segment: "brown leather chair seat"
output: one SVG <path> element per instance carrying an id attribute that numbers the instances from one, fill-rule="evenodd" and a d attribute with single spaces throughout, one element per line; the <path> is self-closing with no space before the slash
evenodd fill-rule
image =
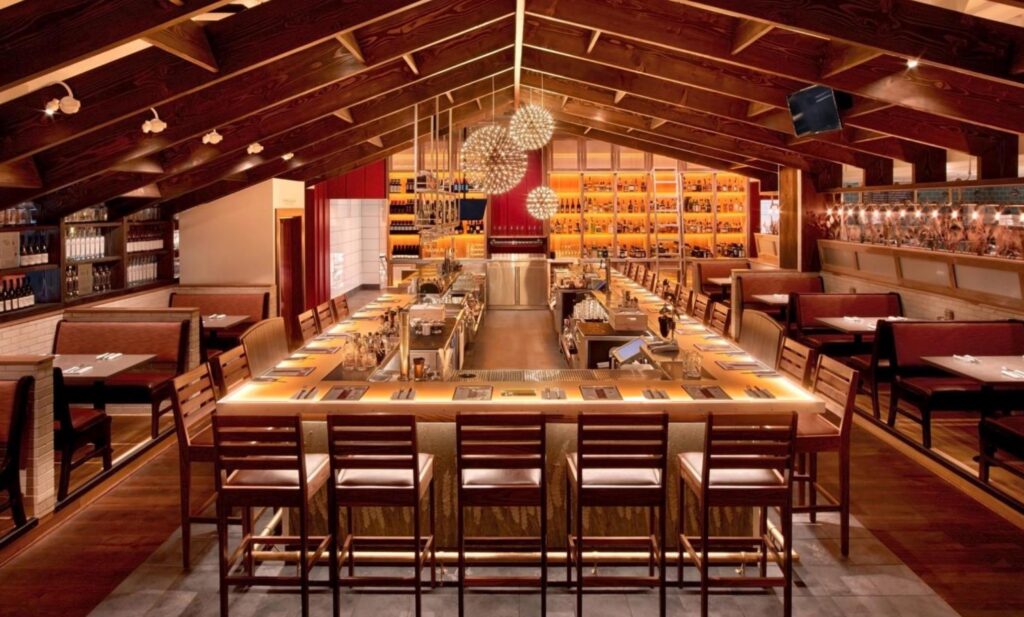
<path id="1" fill-rule="evenodd" d="M 137 388 L 141 390 L 143 389 L 147 391 L 166 386 L 176 376 L 174 372 L 168 371 L 139 371 L 137 372 L 128 372 L 122 373 L 106 381 L 105 389 Z"/>
<path id="2" fill-rule="evenodd" d="M 711 485 L 734 486 L 785 486 L 786 482 L 784 478 L 774 470 L 766 469 L 711 469 L 709 481 Z M 700 452 L 680 453 L 678 457 L 681 464 L 681 470 L 688 475 L 698 484 L 702 483 L 703 475 L 704 454 Z"/>
<path id="3" fill-rule="evenodd" d="M 485 486 L 489 487 L 500 486 L 522 486 L 539 487 L 541 482 L 541 474 L 539 469 L 478 469 L 472 468 L 462 471 L 462 486 L 467 487 L 478 487 Z"/>
<path id="4" fill-rule="evenodd" d="M 933 396 L 947 394 L 957 394 L 974 395 L 980 393 L 981 389 L 979 383 L 972 379 L 947 376 L 920 376 L 916 377 L 896 377 L 902 387 L 920 396 Z"/>
<path id="5" fill-rule="evenodd" d="M 661 485 L 661 471 L 653 468 L 592 468 L 586 469 L 581 485 L 588 487 L 596 487 L 647 486 L 656 487 Z M 568 470 L 574 483 L 580 483 L 579 473 L 577 467 L 577 453 L 569 453 L 567 457 Z"/>
<path id="6" fill-rule="evenodd" d="M 88 407 L 70 407 L 69 409 L 72 427 L 76 430 L 81 430 L 105 419 L 108 416 L 101 410 Z M 55 428 L 59 428 L 59 422 L 54 422 Z"/>
<path id="7" fill-rule="evenodd" d="M 799 413 L 797 417 L 797 437 L 795 443 L 796 452 L 820 452 L 839 448 L 841 431 L 839 427 L 827 420 L 822 414 L 812 413 Z"/>
<path id="8" fill-rule="evenodd" d="M 348 488 L 377 486 L 378 487 L 413 487 L 414 479 L 411 469 L 370 469 L 366 468 L 348 469 L 342 468 L 337 475 L 337 485 Z M 419 452 L 418 457 L 419 480 L 422 486 L 426 486 L 433 474 L 433 455 Z"/>
<path id="9" fill-rule="evenodd" d="M 297 471 L 289 470 L 240 470 L 233 473 L 225 482 L 226 486 L 298 487 L 300 483 Z M 307 480 L 308 484 L 311 488 L 318 487 L 329 473 L 329 457 L 325 454 L 304 454 Z"/>
<path id="10" fill-rule="evenodd" d="M 843 359 L 844 363 L 854 369 L 862 372 L 870 370 L 872 366 L 872 354 L 857 354 Z M 890 364 L 889 360 L 881 357 L 878 361 L 879 368 L 888 368 Z"/>

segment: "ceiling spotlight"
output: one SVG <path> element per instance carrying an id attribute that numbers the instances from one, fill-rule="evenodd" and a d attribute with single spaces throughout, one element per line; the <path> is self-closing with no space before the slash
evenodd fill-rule
<path id="1" fill-rule="evenodd" d="M 258 142 L 254 142 L 247 147 L 247 153 L 251 155 L 255 155 L 261 153 L 265 148 Z"/>
<path id="2" fill-rule="evenodd" d="M 918 59 L 915 58 L 911 58 L 906 61 L 906 65 L 908 69 L 914 69 L 918 67 L 919 63 Z"/>
<path id="3" fill-rule="evenodd" d="M 281 155 L 282 160 L 286 161 L 290 161 L 294 156 L 294 153 L 290 152 L 285 154 Z"/>
<path id="4" fill-rule="evenodd" d="M 151 133 L 156 134 L 163 132 L 167 127 L 167 123 L 161 120 L 155 108 L 151 108 L 154 117 L 145 121 L 142 125 L 142 131 L 147 134 Z"/>
<path id="5" fill-rule="evenodd" d="M 212 145 L 219 144 L 223 140 L 223 136 L 215 129 L 202 136 L 202 143 Z"/>
<path id="6" fill-rule="evenodd" d="M 54 98 L 47 102 L 45 108 L 46 115 L 53 116 L 58 111 L 68 115 L 72 115 L 78 113 L 81 107 L 81 102 L 75 98 L 71 88 L 63 81 L 56 82 L 66 90 L 67 94 L 59 99 Z"/>

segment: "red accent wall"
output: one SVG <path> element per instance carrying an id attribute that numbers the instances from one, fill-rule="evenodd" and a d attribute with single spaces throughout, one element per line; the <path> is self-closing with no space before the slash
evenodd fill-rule
<path id="1" fill-rule="evenodd" d="M 529 192 L 543 183 L 543 176 L 541 150 L 528 152 L 528 165 L 526 174 L 521 182 L 509 192 L 501 195 L 493 196 L 490 201 L 490 226 L 489 235 L 494 236 L 543 236 L 543 222 L 533 218 L 526 209 L 526 197 Z"/>
<path id="2" fill-rule="evenodd" d="M 306 192 L 306 258 L 307 266 L 306 303 L 308 308 L 326 301 L 330 298 L 330 220 L 329 203 L 331 199 L 383 199 L 387 197 L 387 163 L 384 159 L 317 184 Z"/>

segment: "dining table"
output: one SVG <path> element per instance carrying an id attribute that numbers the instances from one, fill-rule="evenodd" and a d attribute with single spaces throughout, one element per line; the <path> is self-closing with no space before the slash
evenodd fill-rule
<path id="1" fill-rule="evenodd" d="M 931 366 L 960 377 L 971 379 L 979 383 L 982 391 L 981 407 L 983 416 L 989 415 L 990 411 L 991 392 L 997 387 L 1017 386 L 1024 387 L 1024 355 L 1008 356 L 974 356 L 966 355 L 936 356 L 922 356 L 921 360 Z"/>
<path id="2" fill-rule="evenodd" d="M 899 321 L 905 321 L 906 318 L 898 316 L 890 316 L 886 317 L 876 316 L 865 317 L 855 316 L 844 316 L 842 317 L 819 317 L 815 320 L 820 324 L 826 326 L 839 332 L 852 335 L 855 343 L 859 345 L 862 341 L 864 335 L 869 334 L 873 334 L 877 329 L 877 323 L 882 320 Z"/>
<path id="3" fill-rule="evenodd" d="M 114 352 L 108 352 L 101 354 L 58 354 L 54 356 L 53 367 L 61 369 L 66 384 L 73 385 L 92 385 L 94 392 L 94 403 L 97 408 L 102 410 L 105 406 L 104 387 L 106 382 L 117 375 L 137 367 L 155 358 L 154 354 L 125 354 Z"/>

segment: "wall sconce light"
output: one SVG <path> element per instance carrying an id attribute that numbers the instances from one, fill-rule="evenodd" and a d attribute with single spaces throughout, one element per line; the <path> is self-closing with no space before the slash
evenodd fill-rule
<path id="1" fill-rule="evenodd" d="M 52 116 L 59 111 L 67 115 L 72 115 L 78 113 L 81 107 L 81 101 L 75 98 L 71 89 L 63 80 L 56 83 L 60 85 L 66 90 L 67 94 L 59 99 L 54 98 L 47 102 L 44 110 L 47 115 Z"/>
<path id="2" fill-rule="evenodd" d="M 161 120 L 155 108 L 150 109 L 153 113 L 154 117 L 145 121 L 142 125 L 142 131 L 147 134 L 157 134 L 162 132 L 168 127 L 167 123 Z"/>
<path id="3" fill-rule="evenodd" d="M 215 129 L 203 135 L 202 142 L 204 144 L 215 145 L 219 144 L 223 140 L 223 136 Z"/>

